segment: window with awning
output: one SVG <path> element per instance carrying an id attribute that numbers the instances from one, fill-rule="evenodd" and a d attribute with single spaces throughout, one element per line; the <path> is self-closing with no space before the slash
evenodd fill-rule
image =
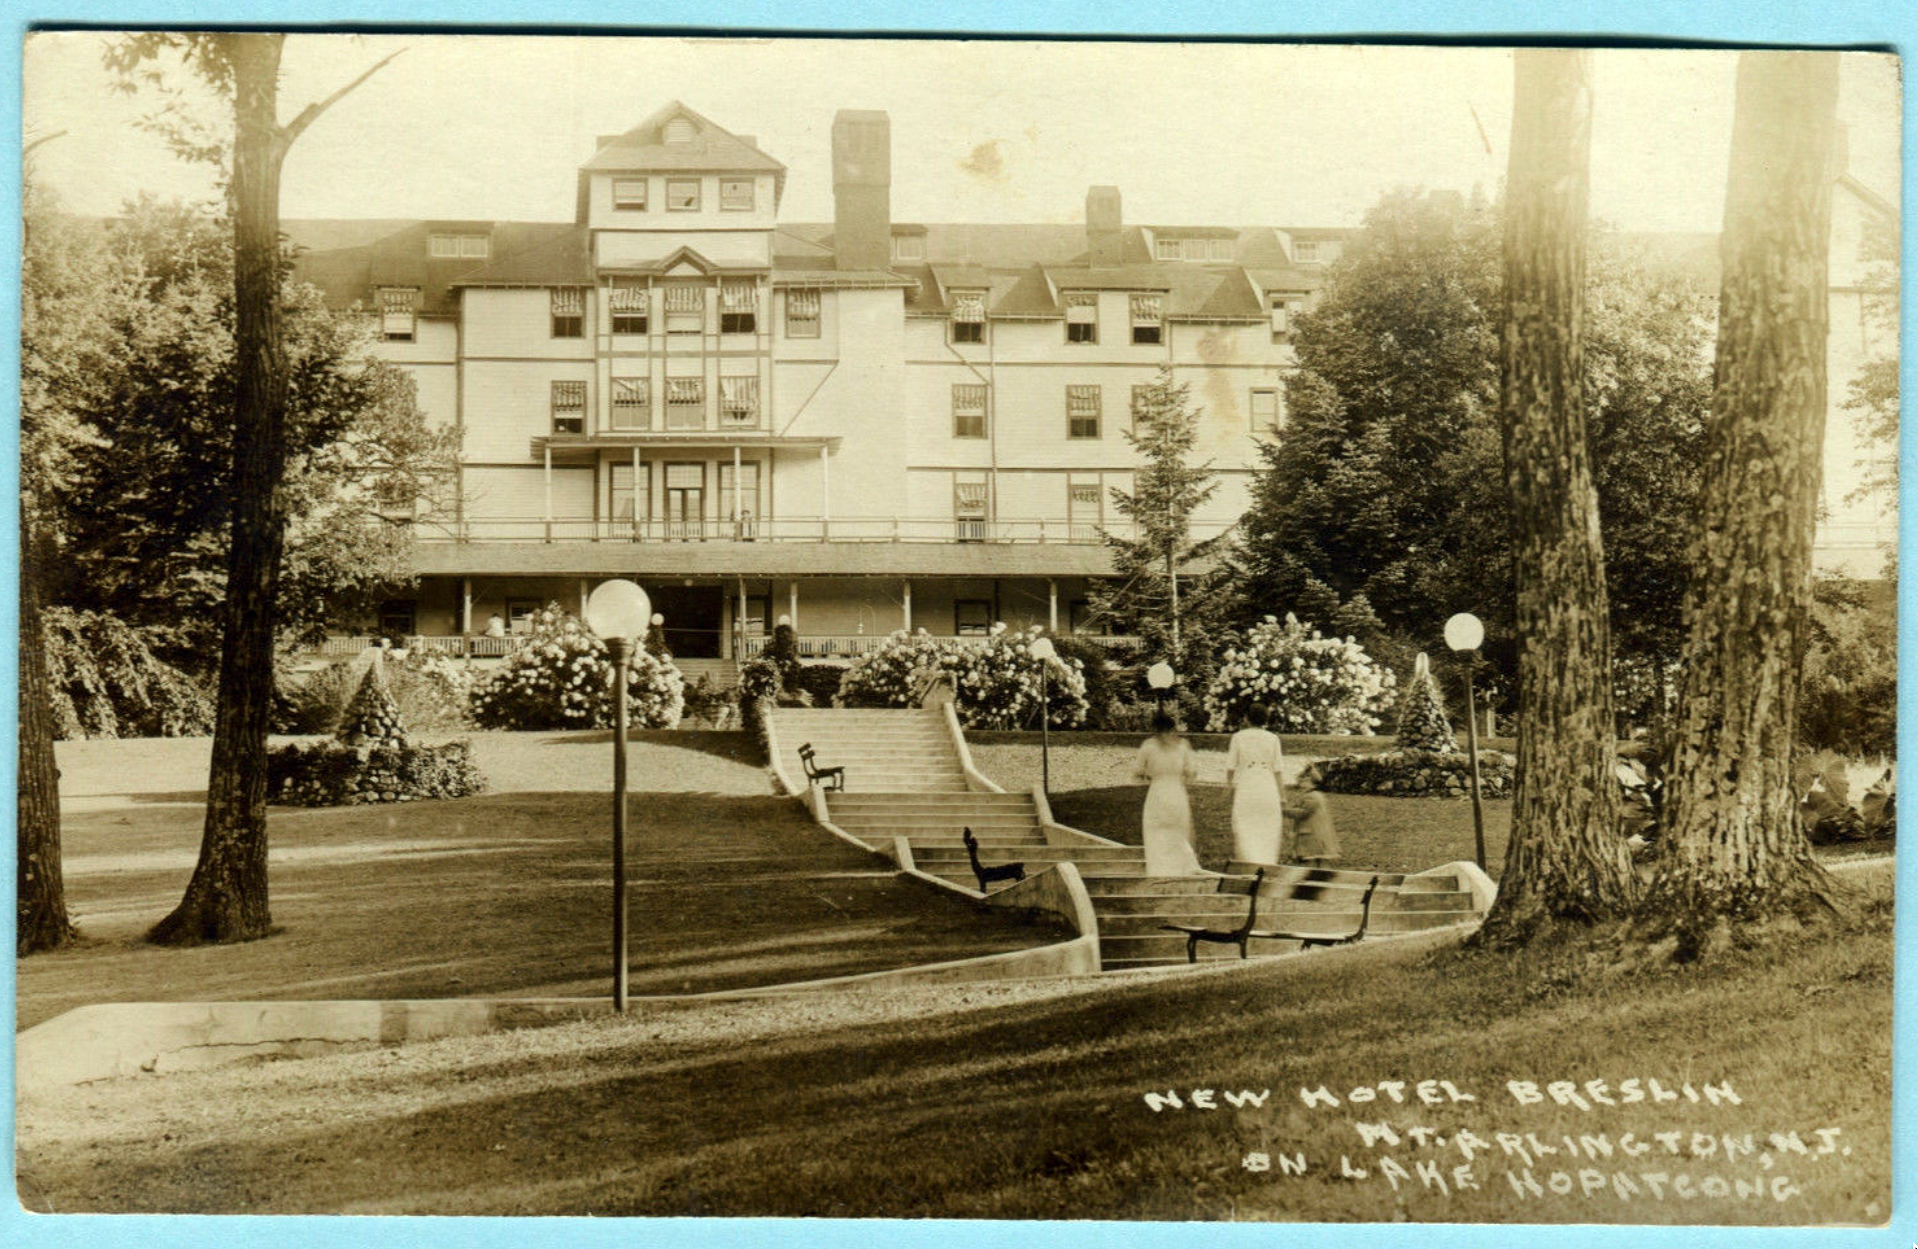
<path id="1" fill-rule="evenodd" d="M 1133 344 L 1155 344 L 1162 342 L 1163 306 L 1163 296 L 1157 293 L 1135 293 L 1130 296 L 1130 310 Z"/>
<path id="2" fill-rule="evenodd" d="M 734 425 L 743 425 L 755 423 L 758 417 L 759 395 L 759 378 L 755 376 L 720 377 L 720 406 L 722 421 Z"/>
<path id="3" fill-rule="evenodd" d="M 982 438 L 986 436 L 987 406 L 987 388 L 985 384 L 959 383 L 952 386 L 953 406 L 953 437 L 958 438 Z"/>
<path id="4" fill-rule="evenodd" d="M 649 331 L 649 290 L 644 282 L 631 279 L 615 279 L 610 294 L 613 333 L 643 335 Z"/>
<path id="5" fill-rule="evenodd" d="M 551 289 L 551 336 L 555 338 L 583 338 L 584 316 L 584 292 L 578 287 L 560 287 Z"/>
<path id="6" fill-rule="evenodd" d="M 983 342 L 986 313 L 986 293 L 982 290 L 960 290 L 951 293 L 951 342 Z"/>
<path id="7" fill-rule="evenodd" d="M 379 298 L 382 337 L 388 340 L 411 341 L 416 334 L 416 314 L 419 291 L 415 288 L 401 288 L 390 287 L 379 290 Z"/>
<path id="8" fill-rule="evenodd" d="M 721 333 L 754 333 L 756 328 L 757 291 L 755 283 L 750 280 L 726 280 L 721 287 Z"/>
<path id="9" fill-rule="evenodd" d="M 816 338 L 820 335 L 821 293 L 818 289 L 800 289 L 788 289 L 785 293 L 786 334 L 790 338 Z"/>
<path id="10" fill-rule="evenodd" d="M 667 334 L 691 334 L 704 332 L 705 287 L 696 285 L 678 284 L 665 286 L 664 291 L 666 330 Z"/>
<path id="11" fill-rule="evenodd" d="M 555 434 L 582 434 L 585 428 L 586 386 L 585 381 L 554 381 L 551 386 L 552 429 Z"/>
<path id="12" fill-rule="evenodd" d="M 1064 292 L 1066 331 L 1066 341 L 1070 343 L 1097 343 L 1097 309 L 1098 298 L 1095 291 Z"/>
<path id="13" fill-rule="evenodd" d="M 703 380 L 699 378 L 668 378 L 666 382 L 667 392 L 667 427 L 674 429 L 704 428 L 705 422 Z"/>
<path id="14" fill-rule="evenodd" d="M 650 388 L 648 380 L 643 378 L 613 378 L 612 383 L 612 426 L 617 429 L 644 429 L 650 427 Z"/>
<path id="15" fill-rule="evenodd" d="M 1096 384 L 1084 385 L 1071 385 L 1067 387 L 1068 437 L 1074 439 L 1096 439 L 1100 437 L 1101 411 L 1101 387 Z"/>

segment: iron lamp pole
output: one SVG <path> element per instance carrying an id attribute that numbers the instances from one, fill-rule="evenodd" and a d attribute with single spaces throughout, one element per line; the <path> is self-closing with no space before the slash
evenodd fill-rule
<path id="1" fill-rule="evenodd" d="M 627 829 L 627 761 L 629 726 L 627 665 L 637 637 L 644 632 L 652 617 L 649 598 L 641 588 L 628 580 L 613 580 L 601 584 L 589 596 L 585 610 L 586 623 L 607 645 L 613 668 L 614 731 L 612 867 L 613 874 L 612 939 L 614 961 L 613 1000 L 616 1013 L 626 1012 L 628 999 L 628 916 L 626 854 Z"/>
<path id="2" fill-rule="evenodd" d="M 1483 625 L 1477 617 L 1469 613 L 1460 613 L 1450 618 L 1445 625 L 1444 634 L 1448 647 L 1464 656 L 1466 689 L 1468 708 L 1468 745 L 1475 841 L 1476 864 L 1483 871 L 1486 867 L 1486 856 L 1476 724 L 1476 710 L 1473 677 L 1480 658 L 1478 649 L 1483 640 Z"/>
<path id="3" fill-rule="evenodd" d="M 1030 653 L 1040 661 L 1041 690 L 1040 711 L 1042 734 L 1042 792 L 1049 796 L 1049 668 L 1056 656 L 1056 648 L 1049 638 L 1041 637 L 1031 642 Z"/>

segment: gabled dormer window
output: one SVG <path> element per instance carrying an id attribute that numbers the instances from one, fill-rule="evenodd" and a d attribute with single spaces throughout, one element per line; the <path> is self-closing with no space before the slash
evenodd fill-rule
<path id="1" fill-rule="evenodd" d="M 985 309 L 985 292 L 981 290 L 962 290 L 952 292 L 951 315 L 951 341 L 955 343 L 980 343 L 984 341 Z"/>
<path id="2" fill-rule="evenodd" d="M 435 233 L 429 237 L 429 257 L 436 259 L 487 259 L 490 254 L 490 239 L 484 234 L 467 234 Z"/>
<path id="3" fill-rule="evenodd" d="M 918 234 L 895 234 L 892 239 L 892 258 L 897 261 L 921 261 L 926 257 L 925 236 Z"/>

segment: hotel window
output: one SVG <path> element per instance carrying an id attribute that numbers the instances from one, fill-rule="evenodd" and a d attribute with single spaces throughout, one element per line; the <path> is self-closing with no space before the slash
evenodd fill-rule
<path id="1" fill-rule="evenodd" d="M 983 473 L 958 475 L 954 480 L 954 512 L 956 523 L 956 539 L 961 542 L 983 541 L 986 536 L 988 516 L 988 484 Z"/>
<path id="2" fill-rule="evenodd" d="M 630 526 L 636 536 L 641 532 L 643 523 L 648 517 L 647 472 L 644 465 L 638 479 L 638 489 L 633 488 L 635 479 L 632 465 L 615 463 L 610 466 L 609 500 L 610 514 L 613 520 Z"/>
<path id="3" fill-rule="evenodd" d="M 666 183 L 666 206 L 668 211 L 698 211 L 700 207 L 700 179 L 668 179 Z"/>
<path id="4" fill-rule="evenodd" d="M 985 292 L 980 290 L 952 292 L 951 331 L 951 341 L 955 343 L 980 343 L 984 341 L 985 319 Z"/>
<path id="5" fill-rule="evenodd" d="M 567 287 L 551 289 L 551 338 L 583 338 L 584 312 L 583 292 L 578 288 Z"/>
<path id="6" fill-rule="evenodd" d="M 1101 506 L 1102 502 L 1101 481 L 1098 474 L 1067 473 L 1068 535 L 1070 540 L 1076 542 L 1095 542 L 1099 540 L 1099 528 L 1102 518 Z"/>
<path id="7" fill-rule="evenodd" d="M 626 210 L 643 210 L 647 209 L 648 180 L 644 178 L 615 178 L 612 183 L 613 206 L 617 209 Z"/>
<path id="8" fill-rule="evenodd" d="M 751 281 L 725 281 L 721 287 L 721 333 L 751 334 L 755 332 L 757 298 L 755 284 Z"/>
<path id="9" fill-rule="evenodd" d="M 1134 293 L 1129 300 L 1133 344 L 1157 344 L 1162 342 L 1162 317 L 1163 297 L 1156 293 Z"/>
<path id="10" fill-rule="evenodd" d="M 1098 342 L 1097 307 L 1097 292 L 1066 292 L 1064 296 L 1066 324 L 1066 342 L 1071 343 L 1094 343 Z"/>
<path id="11" fill-rule="evenodd" d="M 636 281 L 615 279 L 611 291 L 611 309 L 612 331 L 615 334 L 645 335 L 649 327 L 649 290 L 644 284 Z"/>
<path id="12" fill-rule="evenodd" d="M 613 378 L 612 383 L 612 427 L 616 429 L 645 429 L 650 427 L 650 383 L 645 378 Z"/>
<path id="13" fill-rule="evenodd" d="M 697 429 L 705 426 L 703 378 L 667 378 L 666 383 L 667 391 L 666 426 L 670 429 Z"/>
<path id="14" fill-rule="evenodd" d="M 1307 291 L 1285 291 L 1271 293 L 1268 298 L 1270 313 L 1271 337 L 1274 343 L 1287 341 L 1294 327 L 1294 319 L 1297 314 L 1305 310 L 1307 302 Z"/>
<path id="15" fill-rule="evenodd" d="M 1320 259 L 1319 244 L 1314 241 L 1301 241 L 1294 242 L 1294 260 L 1301 263 L 1316 262 Z"/>
<path id="16" fill-rule="evenodd" d="M 922 261 L 926 255 L 925 236 L 916 234 L 899 234 L 892 237 L 892 251 L 893 259 L 899 261 Z"/>
<path id="17" fill-rule="evenodd" d="M 552 430 L 554 434 L 582 434 L 585 427 L 586 385 L 585 381 L 554 381 L 551 385 Z"/>
<path id="18" fill-rule="evenodd" d="M 1276 434 L 1281 429 L 1281 412 L 1279 391 L 1275 388 L 1256 388 L 1250 391 L 1250 428 L 1255 435 Z"/>
<path id="19" fill-rule="evenodd" d="M 756 424 L 758 416 L 759 396 L 759 380 L 757 376 L 720 377 L 720 408 L 722 423 L 735 426 Z"/>
<path id="20" fill-rule="evenodd" d="M 989 636 L 991 631 L 991 603 L 986 600 L 955 600 L 954 607 L 955 634 L 964 637 L 978 637 Z"/>
<path id="21" fill-rule="evenodd" d="M 987 386 L 983 384 L 954 384 L 952 388 L 953 416 L 953 437 L 958 438 L 984 438 L 986 434 L 987 408 Z"/>
<path id="22" fill-rule="evenodd" d="M 1068 437 L 1074 439 L 1096 439 L 1100 437 L 1101 397 L 1101 386 L 1095 385 L 1071 385 L 1066 388 L 1066 405 L 1068 417 Z"/>
<path id="23" fill-rule="evenodd" d="M 414 288 L 389 288 L 379 290 L 379 300 L 382 337 L 387 340 L 410 341 L 414 339 L 416 330 L 416 310 L 419 291 Z"/>
<path id="24" fill-rule="evenodd" d="M 665 330 L 670 335 L 702 333 L 704 329 L 704 311 L 705 289 L 699 286 L 678 285 L 665 287 Z"/>
<path id="25" fill-rule="evenodd" d="M 789 289 L 785 295 L 785 330 L 787 338 L 816 338 L 820 336 L 821 292 L 816 289 Z"/>
<path id="26" fill-rule="evenodd" d="M 719 183 L 720 209 L 731 211 L 749 211 L 753 209 L 755 196 L 754 180 L 750 178 L 722 178 Z"/>

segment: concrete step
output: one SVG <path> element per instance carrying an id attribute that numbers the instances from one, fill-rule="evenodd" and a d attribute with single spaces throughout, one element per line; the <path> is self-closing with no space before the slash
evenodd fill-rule
<path id="1" fill-rule="evenodd" d="M 1247 900 L 1244 895 L 1219 893 L 1195 889 L 1185 893 L 1094 895 L 1093 904 L 1100 915 L 1230 915 L 1235 923 L 1242 920 L 1247 910 Z M 1270 915 L 1285 914 L 1358 913 L 1358 899 L 1317 904 L 1262 898 L 1257 912 L 1261 923 Z M 1375 917 L 1384 910 L 1375 898 L 1373 909 Z"/>
<path id="2" fill-rule="evenodd" d="M 843 799 L 835 798 L 835 802 L 843 801 L 860 805 L 874 805 L 888 803 L 934 807 L 961 805 L 946 797 L 901 793 L 894 795 L 872 794 L 848 795 Z M 969 804 L 976 807 L 1011 807 L 1032 811 L 1034 803 L 1029 793 L 978 791 L 972 795 Z"/>
<path id="3" fill-rule="evenodd" d="M 884 824 L 904 830 L 922 829 L 936 831 L 950 829 L 956 836 L 961 827 L 969 827 L 982 836 L 988 829 L 1033 829 L 1037 827 L 1036 817 L 1030 813 L 987 814 L 978 812 L 927 812 L 913 809 L 843 808 L 828 800 L 836 822 L 846 826 L 876 824 Z"/>
<path id="4" fill-rule="evenodd" d="M 1035 844 L 1021 849 L 1026 858 L 1054 862 L 1073 862 L 1085 869 L 1105 870 L 1109 868 L 1133 864 L 1143 867 L 1142 858 L 1124 853 L 1126 848 L 1091 848 L 1065 847 Z M 958 838 L 944 844 L 936 844 L 913 838 L 914 858 L 930 858 L 935 860 L 964 859 L 967 853 Z"/>

